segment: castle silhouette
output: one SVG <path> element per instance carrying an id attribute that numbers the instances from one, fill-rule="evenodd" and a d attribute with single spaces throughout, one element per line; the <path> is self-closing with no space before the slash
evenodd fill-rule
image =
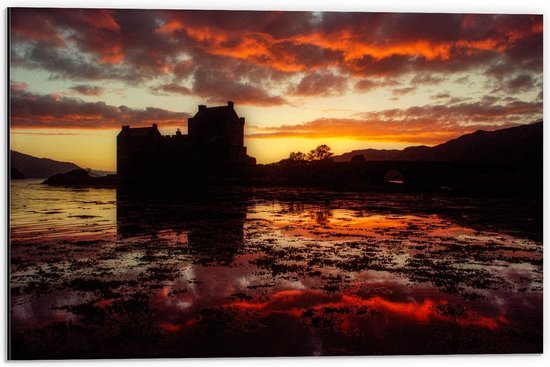
<path id="1" fill-rule="evenodd" d="M 180 176 L 199 168 L 221 168 L 228 169 L 255 165 L 255 158 L 248 156 L 244 142 L 244 130 L 245 118 L 238 116 L 234 109 L 234 103 L 230 100 L 226 106 L 208 107 L 204 105 L 199 105 L 197 113 L 192 118 L 188 118 L 188 134 L 184 135 L 178 129 L 175 135 L 169 136 L 163 136 L 158 129 L 157 123 L 147 127 L 132 128 L 128 125 L 123 126 L 117 137 L 117 175 L 124 177 L 153 176 L 158 175 Z"/>

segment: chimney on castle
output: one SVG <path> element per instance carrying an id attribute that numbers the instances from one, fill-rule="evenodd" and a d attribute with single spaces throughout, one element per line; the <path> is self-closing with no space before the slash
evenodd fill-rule
<path id="1" fill-rule="evenodd" d="M 228 107 L 233 108 L 234 106 L 234 102 L 232 101 L 228 101 L 227 103 Z"/>
<path id="2" fill-rule="evenodd" d="M 198 107 L 200 112 L 201 111 L 206 109 L 206 105 L 199 105 Z"/>

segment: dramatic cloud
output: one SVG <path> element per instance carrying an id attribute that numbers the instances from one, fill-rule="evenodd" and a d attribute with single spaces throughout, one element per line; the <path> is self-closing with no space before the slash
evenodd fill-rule
<path id="1" fill-rule="evenodd" d="M 268 106 L 286 104 L 285 99 L 279 96 L 273 96 L 269 94 L 263 89 L 249 82 L 244 81 L 240 81 L 236 78 L 230 78 L 229 76 L 215 73 L 209 68 L 198 68 L 195 74 L 193 89 L 194 93 L 204 98 L 209 102 L 220 103 L 224 103 L 228 100 L 232 100 L 239 104 L 252 104 Z"/>
<path id="2" fill-rule="evenodd" d="M 29 69 L 41 69 L 50 72 L 53 78 L 66 78 L 74 80 L 121 80 L 128 84 L 135 84 L 139 81 L 144 79 L 145 75 L 140 74 L 138 70 L 120 65 L 113 65 L 105 66 L 96 60 L 91 60 L 89 55 L 74 52 L 70 49 L 57 47 L 53 44 L 46 42 L 38 43 L 19 45 L 16 43 L 12 43 L 11 56 L 11 66 Z"/>
<path id="3" fill-rule="evenodd" d="M 214 101 L 240 98 L 240 103 L 265 106 L 288 103 L 280 94 L 286 91 L 299 98 L 305 96 L 326 96 L 344 94 L 351 86 L 355 92 L 365 92 L 384 85 L 372 79 L 408 77 L 413 86 L 438 84 L 447 78 L 449 73 L 487 69 L 486 76 L 500 79 L 512 75 L 521 80 L 510 80 L 505 86 L 511 94 L 529 87 L 529 78 L 536 79 L 542 75 L 542 16 L 511 15 L 414 14 L 392 13 L 340 13 L 225 11 L 65 9 L 17 9 L 10 10 L 11 26 L 10 67 L 46 70 L 54 77 L 75 80 L 117 80 L 134 86 L 154 82 L 158 92 L 195 95 Z"/>
<path id="4" fill-rule="evenodd" d="M 124 106 L 114 106 L 101 102 L 85 102 L 81 100 L 57 95 L 39 95 L 19 90 L 11 89 L 11 108 L 10 124 L 12 128 L 76 128 L 97 129 L 118 128 L 122 125 L 146 126 L 156 123 L 162 126 L 185 126 L 189 115 L 185 113 L 174 112 L 152 107 L 148 107 L 144 109 L 134 109 Z"/>

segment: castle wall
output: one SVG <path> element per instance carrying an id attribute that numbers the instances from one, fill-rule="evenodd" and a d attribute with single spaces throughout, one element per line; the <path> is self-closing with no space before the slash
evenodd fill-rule
<path id="1" fill-rule="evenodd" d="M 117 137 L 117 173 L 122 176 L 163 175 L 179 175 L 193 167 L 224 166 L 255 164 L 255 160 L 247 156 L 244 144 L 244 118 L 239 118 L 233 109 L 232 102 L 228 102 L 228 106 L 208 108 L 199 105 L 199 112 L 192 118 L 188 118 L 188 135 L 184 135 L 179 132 L 173 136 L 162 136 L 155 125 L 151 128 L 131 129 L 126 125 Z"/>

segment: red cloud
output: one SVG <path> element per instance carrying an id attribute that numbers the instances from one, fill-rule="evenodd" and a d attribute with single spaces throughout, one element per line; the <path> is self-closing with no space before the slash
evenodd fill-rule
<path id="1" fill-rule="evenodd" d="M 13 92 L 22 92 L 27 90 L 28 88 L 28 84 L 24 82 L 12 81 L 10 81 L 10 90 Z"/>
<path id="2" fill-rule="evenodd" d="M 189 115 L 185 113 L 176 112 L 150 107 L 143 109 L 134 109 L 124 106 L 114 106 L 101 102 L 87 102 L 77 99 L 54 95 L 39 95 L 12 89 L 10 100 L 11 113 L 10 118 L 10 124 L 12 128 L 75 128 L 98 129 L 118 128 L 122 125 L 150 125 L 154 123 L 166 126 L 185 126 Z"/>
<path id="3" fill-rule="evenodd" d="M 63 38 L 59 33 L 53 20 L 48 11 L 37 11 L 37 9 L 20 9 L 14 8 L 9 11 L 10 27 L 10 35 L 12 38 L 12 42 L 16 42 L 20 39 L 25 39 L 34 41 L 51 42 L 59 45 L 63 43 Z"/>

